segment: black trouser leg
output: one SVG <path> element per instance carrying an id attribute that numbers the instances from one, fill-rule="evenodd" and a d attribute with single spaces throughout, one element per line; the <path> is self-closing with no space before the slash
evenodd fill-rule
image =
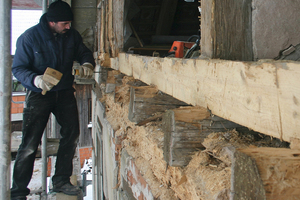
<path id="1" fill-rule="evenodd" d="M 73 91 L 68 91 L 63 93 L 59 93 L 58 97 L 58 101 L 53 113 L 55 116 L 57 121 L 61 127 L 60 133 L 62 137 L 60 140 L 59 150 L 58 148 L 55 170 L 55 174 L 52 179 L 54 185 L 69 182 L 72 174 L 73 168 L 73 159 L 77 145 L 78 141 L 79 133 L 79 127 L 78 112 L 76 100 Z"/>
<path id="2" fill-rule="evenodd" d="M 27 97 L 27 106 L 28 107 L 24 108 L 23 115 L 22 140 L 22 142 L 19 148 L 16 158 L 13 173 L 13 183 L 11 191 L 11 196 L 14 197 L 20 196 L 24 196 L 28 195 L 30 191 L 27 187 L 31 179 L 34 165 L 34 162 L 38 146 L 40 144 L 42 135 L 50 114 L 50 110 L 51 106 L 48 101 L 44 98 L 40 98 L 40 94 L 31 92 Z"/>

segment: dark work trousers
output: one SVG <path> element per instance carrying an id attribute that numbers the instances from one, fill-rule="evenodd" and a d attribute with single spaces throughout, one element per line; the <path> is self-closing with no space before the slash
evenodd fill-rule
<path id="1" fill-rule="evenodd" d="M 69 182 L 73 169 L 73 165 L 72 161 L 77 145 L 79 134 L 79 125 L 77 103 L 74 94 L 75 89 L 65 90 L 60 91 L 48 92 L 44 95 L 31 91 L 27 92 L 26 99 L 26 107 L 23 112 L 22 141 L 17 154 L 13 172 L 13 184 L 11 190 L 11 197 L 25 197 L 31 192 L 27 187 L 31 179 L 33 171 L 36 154 L 38 146 L 41 142 L 41 138 L 48 121 L 51 112 L 55 115 L 57 122 L 61 125 L 60 133 L 62 137 L 60 140 L 59 148 L 57 154 L 55 170 L 55 174 L 52 179 L 53 184 L 60 184 L 63 182 Z"/>

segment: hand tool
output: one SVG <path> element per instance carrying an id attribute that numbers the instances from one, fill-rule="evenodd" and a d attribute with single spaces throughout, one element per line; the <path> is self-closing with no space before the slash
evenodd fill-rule
<path id="1" fill-rule="evenodd" d="M 60 72 L 52 68 L 48 67 L 47 67 L 46 71 L 45 71 L 43 76 L 43 80 L 49 83 L 54 85 L 54 86 L 58 84 L 61 79 L 61 78 L 63 74 Z M 47 91 L 43 90 L 42 93 L 44 95 L 45 95 Z"/>

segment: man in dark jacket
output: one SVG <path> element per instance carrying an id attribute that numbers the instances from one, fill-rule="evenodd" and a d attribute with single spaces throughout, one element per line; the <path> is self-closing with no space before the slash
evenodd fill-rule
<path id="1" fill-rule="evenodd" d="M 53 113 L 61 127 L 60 133 L 62 137 L 60 141 L 55 168 L 55 173 L 52 178 L 53 188 L 53 192 L 62 192 L 69 195 L 76 195 L 80 193 L 80 188 L 73 186 L 70 182 L 70 177 L 74 168 L 72 162 L 79 135 L 79 125 L 77 105 L 74 93 L 75 91 L 73 87 L 74 76 L 72 74 L 73 61 L 78 61 L 81 65 L 79 70 L 81 78 L 92 78 L 95 63 L 92 52 L 83 44 L 80 34 L 74 29 L 70 25 L 73 19 L 73 14 L 69 5 L 65 2 L 58 0 L 50 5 L 47 13 L 42 16 L 39 23 L 26 31 L 18 38 L 16 51 L 13 62 L 12 71 L 15 77 L 27 88 L 26 103 L 23 114 L 22 142 L 18 151 L 13 172 L 13 184 L 11 190 L 11 199 L 25 199 L 30 192 L 27 187 L 31 179 L 33 171 L 35 156 L 50 114 Z M 47 67 L 60 71 L 63 75 L 59 83 L 55 86 L 43 79 L 43 75 Z M 48 91 L 45 95 L 41 94 L 42 90 Z"/>

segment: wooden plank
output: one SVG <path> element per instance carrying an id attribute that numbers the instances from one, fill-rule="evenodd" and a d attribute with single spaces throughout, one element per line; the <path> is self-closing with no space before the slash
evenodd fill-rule
<path id="1" fill-rule="evenodd" d="M 130 121 L 137 123 L 139 123 L 154 115 L 156 113 L 161 113 L 165 111 L 165 110 L 172 109 L 182 106 L 187 106 L 187 104 L 159 91 L 156 87 L 150 86 L 142 86 L 140 87 L 131 87 L 130 91 L 130 95 L 129 114 L 128 116 Z"/>
<path id="2" fill-rule="evenodd" d="M 121 53 L 117 63 L 111 67 L 119 70 L 125 74 L 131 76 L 144 82 L 149 85 L 153 84 L 161 91 L 172 96 L 177 99 L 192 105 L 206 107 L 210 109 L 212 113 L 223 118 L 249 128 L 255 131 L 269 135 L 290 142 L 290 138 L 300 138 L 299 130 L 300 128 L 300 87 L 300 63 L 292 61 L 277 61 L 265 60 L 257 62 L 244 62 L 224 60 L 191 59 L 161 58 L 148 57 Z"/>
<path id="3" fill-rule="evenodd" d="M 268 148 L 257 148 L 239 149 L 239 151 L 246 154 L 255 160 L 262 180 L 265 188 L 266 194 L 267 199 L 298 199 L 300 195 L 300 166 L 300 150 L 293 150 L 285 148 Z"/>

